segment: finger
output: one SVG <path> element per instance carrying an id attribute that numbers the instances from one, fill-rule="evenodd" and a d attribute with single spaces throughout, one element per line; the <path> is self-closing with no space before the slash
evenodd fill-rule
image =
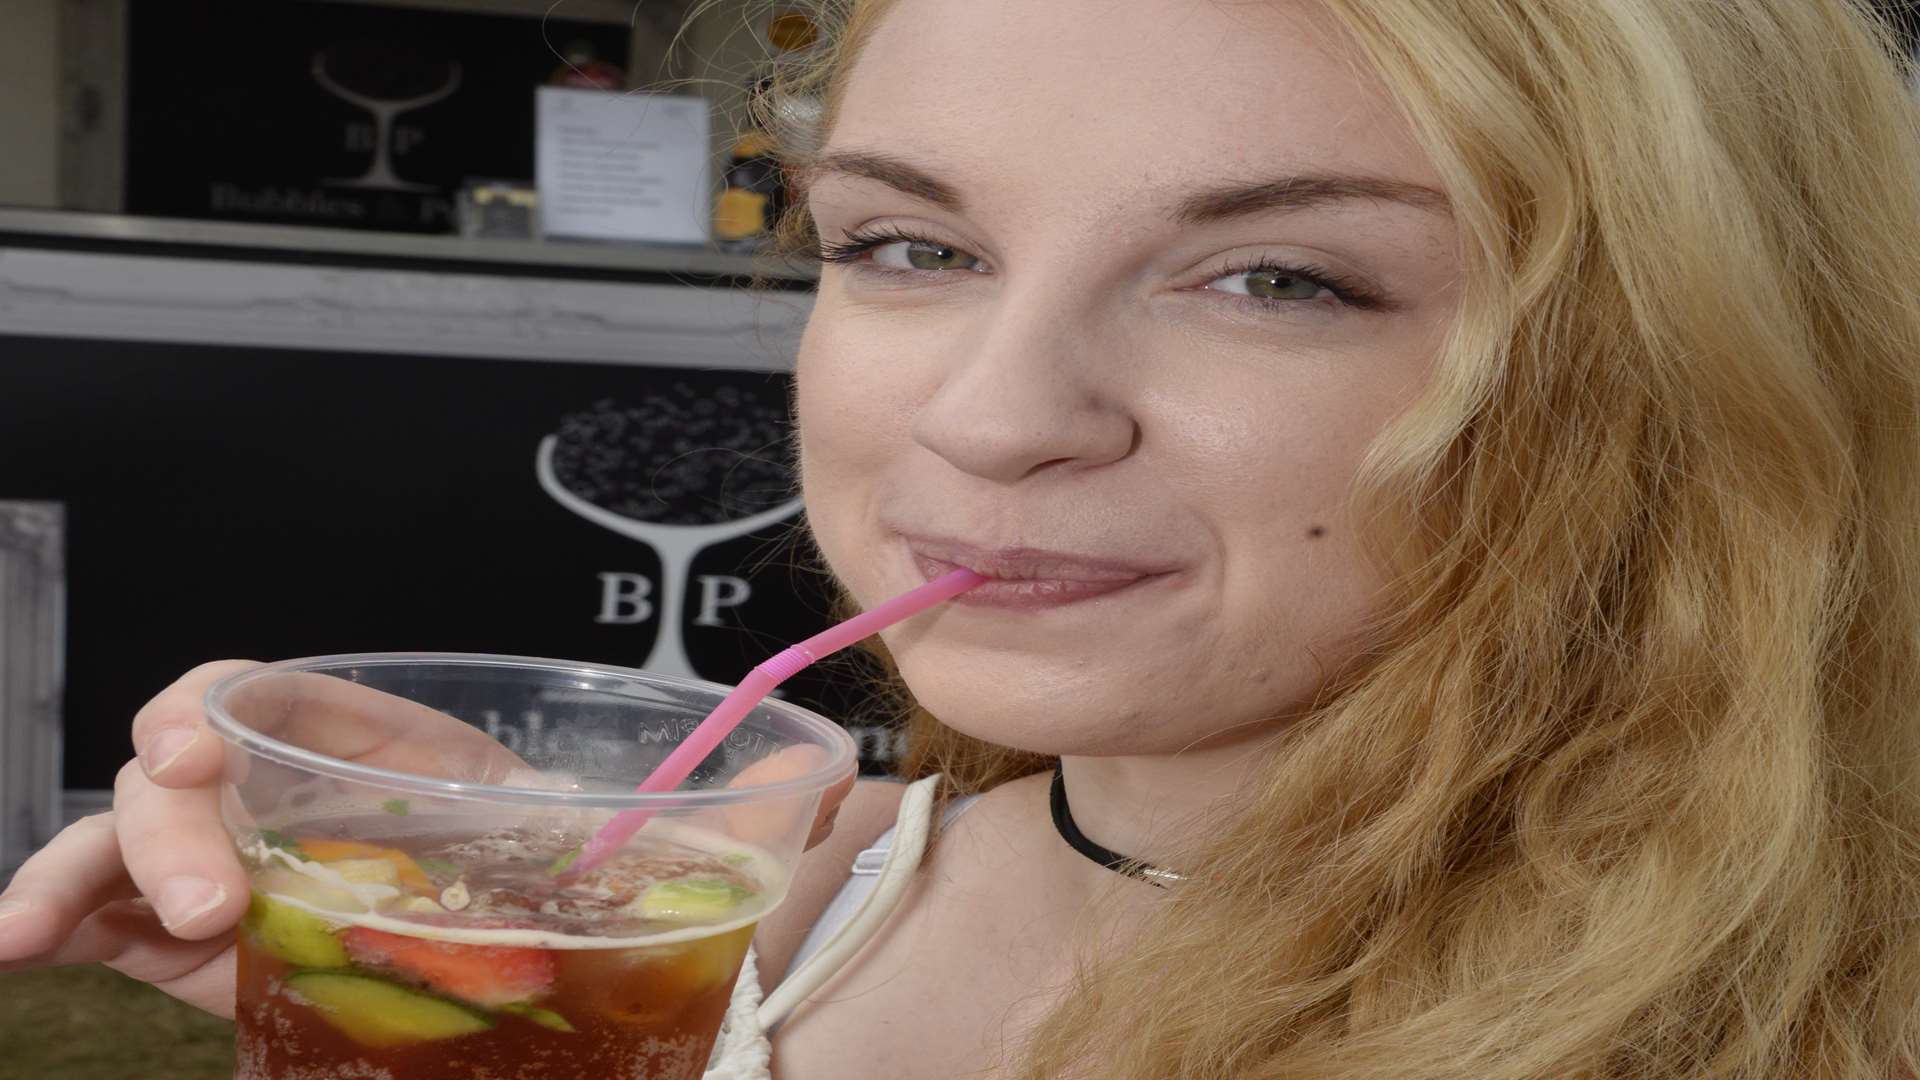
<path id="1" fill-rule="evenodd" d="M 132 735 L 134 747 L 144 770 L 153 781 L 171 787 L 194 787 L 213 783 L 220 775 L 223 756 L 219 741 L 207 727 L 204 712 L 204 699 L 207 689 L 222 678 L 260 665 L 252 661 L 228 660 L 201 665 L 186 674 L 147 703 L 134 717 Z"/>
<path id="2" fill-rule="evenodd" d="M 164 926 L 176 937 L 197 942 L 223 933 L 237 923 L 248 904 L 247 880 L 218 812 L 218 789 L 209 787 L 179 789 L 157 786 L 134 763 L 123 768 L 116 781 L 115 816 L 121 852 L 127 871 L 144 896 L 151 900 Z"/>
<path id="3" fill-rule="evenodd" d="M 829 751 L 822 747 L 810 744 L 799 744 L 785 747 L 756 761 L 742 770 L 728 783 L 729 788 L 782 782 L 816 770 L 829 759 Z M 841 790 L 839 797 L 844 798 L 846 790 Z"/>
<path id="4" fill-rule="evenodd" d="M 82 919 L 72 932 L 30 962 L 0 964 L 0 971 L 74 964 L 104 964 L 143 981 L 159 981 L 182 977 L 233 945 L 227 936 L 204 941 L 184 941 L 174 937 L 163 927 L 149 902 L 137 897 L 109 903 Z"/>
<path id="5" fill-rule="evenodd" d="M 785 747 L 743 768 L 726 786 L 734 788 L 776 783 L 804 775 L 818 768 L 829 756 L 823 748 L 809 744 Z M 737 837 L 752 842 L 763 842 L 781 834 L 795 824 L 790 806 L 784 802 L 769 804 L 746 803 L 726 808 L 723 812 L 727 832 Z M 808 825 L 808 848 L 817 843 L 831 831 L 831 816 L 852 786 L 855 775 L 850 771 L 846 778 L 828 788 Z"/>
<path id="6" fill-rule="evenodd" d="M 162 991 L 215 1015 L 230 1019 L 235 1015 L 237 953 L 234 945 L 229 944 L 205 962 L 178 977 L 149 979 L 153 985 Z"/>
<path id="7" fill-rule="evenodd" d="M 198 942 L 179 941 L 165 931 L 148 905 L 138 899 L 112 902 L 85 918 L 72 934 L 32 961 L 0 962 L 0 973 L 37 967 L 101 963 L 217 1015 L 232 1017 L 235 991 L 235 953 L 233 944 L 225 938 Z"/>
<path id="8" fill-rule="evenodd" d="M 87 817 L 67 827 L 18 869 L 9 887 L 0 896 L 0 912 L 11 912 L 0 918 L 0 964 L 26 965 L 60 961 L 47 960 L 87 917 L 110 902 L 132 897 L 137 892 L 123 865 L 112 813 Z"/>
<path id="9" fill-rule="evenodd" d="M 149 905 L 137 900 L 114 903 L 93 914 L 61 948 L 58 963 L 101 963 L 135 979 L 153 984 L 203 1007 L 224 1006 L 224 1015 L 231 1015 L 234 988 L 233 941 L 227 934 L 205 941 L 182 941 L 165 930 Z M 225 975 L 224 986 L 210 993 L 194 979 L 211 969 Z"/>
<path id="10" fill-rule="evenodd" d="M 232 692 L 225 707 L 243 725 L 259 733 L 330 757 L 417 775 L 477 783 L 532 782 L 538 775 L 525 762 L 483 731 L 456 718 L 415 701 L 333 676 L 310 672 L 285 672 L 262 678 Z"/>
<path id="11" fill-rule="evenodd" d="M 849 772 L 845 778 L 831 786 L 824 793 L 804 850 L 810 850 L 825 840 L 831 834 L 839 811 L 858 779 L 857 770 Z"/>
<path id="12" fill-rule="evenodd" d="M 529 777 L 524 762 L 482 731 L 424 705 L 336 677 L 307 672 L 288 672 L 239 689 L 228 701 L 228 710 L 252 730 L 328 756 L 416 774 L 485 783 Z M 223 678 L 261 666 L 257 662 L 234 660 L 203 664 L 180 678 L 141 709 L 134 720 L 134 743 L 147 776 L 167 787 L 189 787 L 212 783 L 219 777 L 223 758 L 219 741 L 207 727 L 204 700 L 208 689 Z"/>

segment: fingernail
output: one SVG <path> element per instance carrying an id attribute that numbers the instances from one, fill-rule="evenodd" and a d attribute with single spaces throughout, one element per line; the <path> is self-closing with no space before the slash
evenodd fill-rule
<path id="1" fill-rule="evenodd" d="M 195 877 L 181 876 L 169 879 L 162 884 L 154 901 L 162 922 L 169 930 L 180 928 L 217 907 L 226 897 L 226 890 L 210 881 Z"/>
<path id="2" fill-rule="evenodd" d="M 11 900 L 0 901 L 0 921 L 11 917 L 25 913 L 30 907 L 25 901 Z"/>
<path id="3" fill-rule="evenodd" d="M 197 732 L 177 728 L 163 731 L 152 738 L 141 751 L 139 756 L 144 770 L 150 778 L 155 778 L 169 768 L 197 739 Z"/>

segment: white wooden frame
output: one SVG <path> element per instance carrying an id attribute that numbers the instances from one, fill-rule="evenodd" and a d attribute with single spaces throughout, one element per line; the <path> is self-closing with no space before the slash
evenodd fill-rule
<path id="1" fill-rule="evenodd" d="M 60 697 L 64 648 L 64 513 L 58 504 L 35 502 L 0 502 L 0 881 L 68 820 L 62 802 L 62 735 Z"/>

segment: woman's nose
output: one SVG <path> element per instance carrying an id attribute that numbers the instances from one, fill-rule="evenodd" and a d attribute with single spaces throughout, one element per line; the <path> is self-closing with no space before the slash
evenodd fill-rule
<path id="1" fill-rule="evenodd" d="M 1087 468 L 1126 458 L 1138 441 L 1138 424 L 1128 404 L 1123 372 L 1113 356 L 1103 355 L 1096 335 L 1078 332 L 1052 312 L 1030 308 L 1024 311 L 997 310 L 974 332 L 952 340 L 944 352 L 945 376 L 917 413 L 911 430 L 916 441 L 964 472 L 1000 483 L 1012 483 L 1047 468 Z"/>

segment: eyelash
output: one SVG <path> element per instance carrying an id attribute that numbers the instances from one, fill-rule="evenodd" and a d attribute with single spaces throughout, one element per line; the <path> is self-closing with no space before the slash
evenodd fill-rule
<path id="1" fill-rule="evenodd" d="M 846 240 L 838 243 L 821 240 L 819 260 L 829 264 L 852 264 L 872 250 L 893 243 L 904 242 L 939 247 L 949 246 L 924 236 L 916 235 L 895 229 L 888 228 L 861 232 L 857 231 L 849 234 Z M 921 273 L 921 271 L 897 271 L 883 268 L 882 272 L 895 273 Z"/>
<path id="2" fill-rule="evenodd" d="M 1323 287 L 1345 306 L 1365 311 L 1383 310 L 1388 306 L 1384 298 L 1359 282 L 1322 267 L 1310 264 L 1284 263 L 1269 259 L 1257 258 L 1224 266 L 1210 280 L 1265 271 L 1302 279 Z M 828 264 L 854 264 L 871 251 L 889 244 L 902 242 L 937 247 L 956 246 L 896 229 L 886 228 L 852 233 L 842 242 L 822 241 L 819 248 L 819 261 Z M 1296 307 L 1305 301 L 1274 300 L 1236 294 L 1222 293 L 1232 301 L 1263 313 L 1273 313 L 1279 309 Z M 947 272 L 875 268 L 875 272 L 902 275 L 936 274 Z"/>

